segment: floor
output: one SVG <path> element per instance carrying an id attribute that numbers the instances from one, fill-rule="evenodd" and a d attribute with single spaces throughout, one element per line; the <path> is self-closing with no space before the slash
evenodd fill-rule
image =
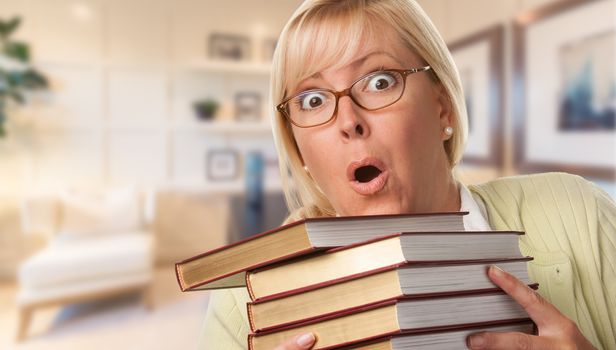
<path id="1" fill-rule="evenodd" d="M 138 295 L 129 295 L 106 300 L 63 307 L 52 307 L 35 312 L 27 340 L 17 344 L 14 340 L 17 323 L 17 312 L 15 304 L 11 302 L 15 297 L 17 290 L 16 284 L 0 284 L 0 349 L 34 350 L 109 349 L 117 350 L 124 349 L 196 349 L 199 335 L 207 305 L 208 292 L 180 293 L 172 268 L 157 269 L 155 276 L 154 309 L 148 312 L 142 304 Z"/>

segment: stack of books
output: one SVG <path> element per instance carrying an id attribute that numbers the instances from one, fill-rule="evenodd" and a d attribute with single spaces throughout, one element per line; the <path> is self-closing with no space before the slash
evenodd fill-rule
<path id="1" fill-rule="evenodd" d="M 468 334 L 479 330 L 533 332 L 533 324 L 523 309 L 489 280 L 486 273 L 489 265 L 498 265 L 533 287 L 527 272 L 526 263 L 532 258 L 521 256 L 518 247 L 519 232 L 493 231 L 470 232 L 464 230 L 462 218 L 465 213 L 450 213 L 306 219 L 200 255 L 175 264 L 181 290 L 247 287 L 251 300 L 247 305 L 251 333 L 248 338 L 248 347 L 255 350 L 270 349 L 299 333 L 312 331 L 317 338 L 314 349 L 335 349 L 349 346 L 360 349 L 402 349 L 420 346 L 427 349 L 463 348 Z"/>

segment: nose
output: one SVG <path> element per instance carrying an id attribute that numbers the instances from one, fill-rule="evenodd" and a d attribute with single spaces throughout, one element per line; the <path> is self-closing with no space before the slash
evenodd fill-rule
<path id="1" fill-rule="evenodd" d="M 339 128 L 342 139 L 346 141 L 359 138 L 364 138 L 368 136 L 370 131 L 368 125 L 362 115 L 365 112 L 348 96 L 344 96 L 339 99 L 336 118 L 337 120 L 337 127 Z"/>

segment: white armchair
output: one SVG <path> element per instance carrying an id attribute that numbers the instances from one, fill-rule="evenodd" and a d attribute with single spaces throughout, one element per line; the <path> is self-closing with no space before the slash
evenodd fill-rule
<path id="1" fill-rule="evenodd" d="M 151 212 L 153 196 L 146 196 L 131 188 L 93 193 L 68 191 L 57 196 L 35 197 L 26 198 L 22 204 L 22 224 L 24 233 L 48 236 L 48 243 L 46 247 L 29 258 L 20 266 L 18 276 L 20 289 L 17 297 L 20 319 L 17 336 L 18 340 L 25 338 L 33 311 L 38 308 L 51 305 L 61 305 L 85 301 L 130 292 L 142 292 L 146 307 L 152 308 L 150 288 L 153 275 L 154 245 L 154 235 L 149 231 L 148 224 L 152 219 L 147 214 Z"/>

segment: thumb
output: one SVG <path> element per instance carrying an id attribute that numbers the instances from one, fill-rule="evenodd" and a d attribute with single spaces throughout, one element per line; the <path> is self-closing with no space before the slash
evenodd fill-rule
<path id="1" fill-rule="evenodd" d="M 278 345 L 274 350 L 301 350 L 310 349 L 314 343 L 316 339 L 313 333 L 301 333 L 286 341 Z"/>

